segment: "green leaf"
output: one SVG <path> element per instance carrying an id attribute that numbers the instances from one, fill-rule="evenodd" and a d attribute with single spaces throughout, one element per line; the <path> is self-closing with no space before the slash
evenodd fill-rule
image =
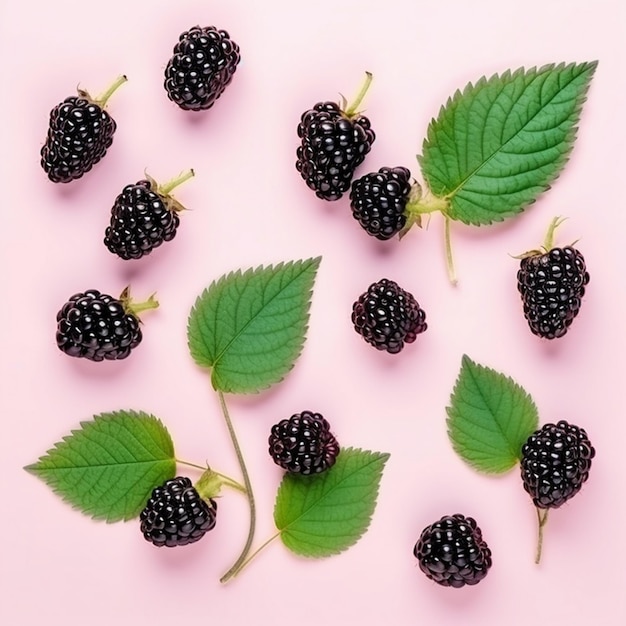
<path id="1" fill-rule="evenodd" d="M 349 448 L 340 452 L 334 465 L 323 473 L 311 476 L 286 474 L 279 488 L 274 511 L 274 519 L 282 540 L 286 547 L 295 553 L 309 557 L 324 557 L 339 553 L 353 545 L 366 532 L 375 508 L 382 471 L 390 455 Z"/>
<path id="2" fill-rule="evenodd" d="M 447 410 L 448 434 L 454 449 L 458 455 L 477 470 L 487 473 L 503 473 L 512 468 L 520 458 L 522 446 L 526 440 L 538 427 L 538 416 L 536 406 L 528 393 L 510 378 L 487 367 L 477 364 L 464 354 L 460 371 Z"/>
<path id="3" fill-rule="evenodd" d="M 302 351 L 308 324 L 312 288 L 320 261 L 319 257 L 314 259 L 302 260 L 230 273 L 211 284 L 196 301 L 188 319 L 188 342 L 191 354 L 198 365 L 210 368 L 213 387 L 217 390 L 234 393 L 255 393 L 283 379 Z"/>
<path id="4" fill-rule="evenodd" d="M 425 180 L 435 196 L 448 198 L 450 205 L 447 212 L 450 218 L 469 224 L 482 225 L 503 220 L 520 212 L 550 186 L 566 164 L 574 143 L 581 111 L 597 62 L 548 65 L 541 68 L 524 69 L 480 79 L 475 85 L 469 83 L 462 92 L 458 91 L 441 109 L 437 119 L 431 121 L 419 160 Z"/>
<path id="5" fill-rule="evenodd" d="M 152 489 L 175 475 L 176 465 L 172 440 L 167 430 L 157 418 L 142 412 L 121 411 L 97 415 L 90 421 L 81 422 L 81 428 L 73 431 L 59 442 L 35 463 L 24 468 L 40 478 L 65 500 L 88 516 L 110 522 L 130 519 L 138 516 L 150 496 Z"/>

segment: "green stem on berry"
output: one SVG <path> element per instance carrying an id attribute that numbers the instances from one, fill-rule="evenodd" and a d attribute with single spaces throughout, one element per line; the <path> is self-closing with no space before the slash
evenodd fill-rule
<path id="1" fill-rule="evenodd" d="M 248 534 L 244 547 L 240 555 L 230 569 L 221 577 L 220 582 L 224 583 L 234 576 L 245 561 L 250 551 L 254 537 L 256 522 L 256 507 L 251 483 L 243 455 L 228 411 L 223 393 L 218 390 L 220 404 L 223 414 L 240 467 L 247 496 L 250 510 L 250 522 Z"/>
<path id="2" fill-rule="evenodd" d="M 207 472 L 207 470 L 215 477 L 219 480 L 220 485 L 226 486 L 245 494 L 246 492 L 245 488 L 242 484 L 227 476 L 221 473 L 211 469 L 207 466 L 203 466 L 190 462 L 179 459 L 175 459 L 177 464 L 183 465 Z"/>
<path id="3" fill-rule="evenodd" d="M 444 235 L 446 254 L 446 261 L 449 279 L 453 286 L 457 284 L 457 279 L 454 264 L 450 233 L 450 220 L 448 216 L 444 214 Z"/>
<path id="4" fill-rule="evenodd" d="M 164 184 L 159 186 L 158 189 L 159 193 L 165 196 L 169 195 L 173 189 L 195 176 L 195 172 L 192 168 L 181 173 L 180 175 Z"/>
<path id="5" fill-rule="evenodd" d="M 359 92 L 355 98 L 348 107 L 347 106 L 343 112 L 346 117 L 351 118 L 357 114 L 360 106 L 371 84 L 373 77 L 372 73 L 366 71 L 366 78 Z"/>
<path id="6" fill-rule="evenodd" d="M 537 507 L 536 509 L 538 522 L 538 532 L 537 545 L 535 559 L 535 563 L 538 564 L 540 563 L 542 551 L 543 541 L 543 530 L 547 522 L 548 518 L 549 509 L 541 509 Z"/>
<path id="7" fill-rule="evenodd" d="M 564 218 L 557 216 L 551 222 L 548 229 L 544 240 L 543 247 L 546 251 L 550 251 L 554 247 L 555 237 L 555 230 L 568 218 Z"/>
<path id="8" fill-rule="evenodd" d="M 409 214 L 414 215 L 419 215 L 437 212 L 438 211 L 445 213 L 449 207 L 449 199 L 435 196 L 427 191 L 424 195 L 420 195 L 416 200 L 409 200 L 406 205 L 405 211 Z"/>
<path id="9" fill-rule="evenodd" d="M 127 286 L 120 295 L 119 298 L 126 312 L 137 317 L 144 311 L 158 308 L 159 304 L 156 299 L 156 295 L 154 292 L 146 301 L 138 302 L 133 301 L 130 295 L 130 286 Z"/>
<path id="10" fill-rule="evenodd" d="M 261 551 L 282 534 L 279 531 L 268 539 L 262 544 L 243 561 L 237 569 L 237 570 L 233 572 L 232 577 L 234 577 L 240 573 Z"/>
<path id="11" fill-rule="evenodd" d="M 117 78 L 113 84 L 94 100 L 94 103 L 103 108 L 105 107 L 108 100 L 118 88 L 128 80 L 126 75 L 122 75 Z"/>

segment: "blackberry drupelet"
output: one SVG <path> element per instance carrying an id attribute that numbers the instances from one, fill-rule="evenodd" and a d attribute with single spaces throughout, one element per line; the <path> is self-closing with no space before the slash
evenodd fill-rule
<path id="1" fill-rule="evenodd" d="M 310 189 L 314 190 L 318 198 L 330 201 L 338 200 L 349 188 L 355 169 L 363 162 L 375 139 L 375 135 L 368 118 L 360 114 L 357 110 L 371 82 L 371 74 L 367 73 L 367 78 L 363 88 L 353 103 L 349 107 L 345 104 L 341 106 L 333 102 L 319 102 L 302 114 L 297 130 L 300 143 L 297 149 L 296 168 Z"/>
<path id="2" fill-rule="evenodd" d="M 335 462 L 340 450 L 339 444 L 334 436 L 330 431 L 330 426 L 326 419 L 320 414 L 309 411 L 303 411 L 281 421 L 272 427 L 268 441 L 269 445 L 269 452 L 276 464 L 289 472 L 307 475 L 320 473 L 331 467 Z"/>
<path id="3" fill-rule="evenodd" d="M 547 424 L 531 435 L 522 447 L 521 474 L 524 488 L 531 497 L 535 506 L 541 509 L 558 508 L 579 492 L 583 484 L 588 478 L 591 465 L 595 452 L 585 430 L 562 420 L 554 424 Z"/>
<path id="4" fill-rule="evenodd" d="M 206 110 L 212 107 L 231 81 L 240 61 L 240 49 L 225 30 L 219 30 L 213 26 L 203 27 L 195 26 L 181 34 L 173 50 L 173 55 L 168 62 L 165 71 L 164 86 L 169 98 L 182 109 L 194 111 Z"/>
<path id="5" fill-rule="evenodd" d="M 443 586 L 457 588 L 467 585 L 474 585 L 484 579 L 492 565 L 491 551 L 482 536 L 482 532 L 473 518 L 458 514 L 443 517 L 423 530 L 414 548 L 414 555 L 418 560 L 420 569 L 430 579 Z"/>
<path id="6" fill-rule="evenodd" d="M 117 124 L 104 108 L 108 100 L 117 88 L 127 80 L 125 76 L 120 76 L 108 90 L 99 97 L 94 99 L 84 90 L 78 90 L 78 96 L 70 96 L 53 108 L 50 114 L 49 127 L 45 143 L 41 150 L 41 165 L 51 181 L 57 183 L 67 183 L 81 177 L 103 158 L 112 143 Z"/>
<path id="7" fill-rule="evenodd" d="M 195 174 L 190 170 L 161 188 L 151 177 L 126 186 L 117 197 L 111 210 L 110 223 L 105 232 L 104 242 L 108 250 L 125 260 L 141 258 L 165 242 L 170 241 L 175 237 L 180 221 L 178 214 L 184 207 L 168 194 L 175 187 Z"/>
<path id="8" fill-rule="evenodd" d="M 552 222 L 542 251 L 532 251 L 522 257 L 517 275 L 517 287 L 522 299 L 524 315 L 533 334 L 550 340 L 564 336 L 579 313 L 586 286 L 590 279 L 583 256 L 574 246 L 558 247 L 553 246 L 554 229 L 563 221 L 558 218 Z"/>
<path id="9" fill-rule="evenodd" d="M 72 357 L 85 358 L 92 361 L 115 360 L 126 359 L 142 340 L 142 332 L 140 328 L 138 315 L 141 311 L 158 307 L 157 303 L 153 296 L 143 303 L 132 303 L 127 287 L 118 299 L 93 289 L 73 295 L 63 306 L 57 314 L 56 342 L 60 350 Z"/>
<path id="10" fill-rule="evenodd" d="M 378 172 L 368 174 L 354 181 L 351 188 L 350 199 L 353 216 L 367 233 L 381 240 L 388 240 L 401 231 L 406 224 L 407 220 L 405 209 L 411 193 L 410 172 L 406 167 L 382 167 Z"/>
<path id="11" fill-rule="evenodd" d="M 425 312 L 419 305 L 412 294 L 404 290 L 394 281 L 387 279 L 382 279 L 370 285 L 366 292 L 362 294 L 354 304 L 351 317 L 355 329 L 363 338 L 367 342 L 379 350 L 385 350 L 392 354 L 398 353 L 404 348 L 405 344 L 414 342 L 419 334 L 427 329 L 426 316 Z"/>
<path id="12" fill-rule="evenodd" d="M 216 525 L 217 503 L 212 499 L 204 501 L 188 477 L 178 477 L 167 481 L 162 485 L 154 489 L 149 500 L 140 515 L 140 527 L 145 539 L 158 547 L 176 547 L 190 544 L 199 540 Z"/>

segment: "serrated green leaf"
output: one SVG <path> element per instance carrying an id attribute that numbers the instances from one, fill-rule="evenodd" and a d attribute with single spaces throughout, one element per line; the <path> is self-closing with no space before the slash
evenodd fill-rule
<path id="1" fill-rule="evenodd" d="M 307 476 L 286 474 L 279 488 L 274 511 L 274 519 L 284 545 L 293 552 L 306 557 L 325 557 L 342 552 L 358 541 L 368 528 L 374 511 L 383 468 L 390 455 L 381 453 L 350 448 L 340 451 L 334 466 L 319 475 Z"/>
<path id="2" fill-rule="evenodd" d="M 503 220 L 520 212 L 550 186 L 566 164 L 574 143 L 581 111 L 597 62 L 547 65 L 539 69 L 520 69 L 468 84 L 462 92 L 458 91 L 441 109 L 438 118 L 430 123 L 419 160 L 424 178 L 434 195 L 449 198 L 448 217 L 468 224 L 481 225 Z"/>
<path id="3" fill-rule="evenodd" d="M 302 350 L 308 325 L 311 294 L 317 270 L 321 259 L 302 260 L 230 273 L 211 284 L 196 301 L 188 319 L 188 342 L 191 354 L 198 365 L 210 368 L 213 387 L 217 390 L 233 393 L 255 393 L 280 381 L 293 366 Z"/>
<path id="4" fill-rule="evenodd" d="M 174 476 L 176 469 L 173 444 L 170 435 L 159 419 L 142 412 L 128 411 L 118 411 L 94 416 L 93 420 L 81 422 L 81 428 L 72 431 L 36 462 L 24 468 L 40 478 L 65 500 L 85 514 L 109 522 L 131 519 L 139 515 L 146 503 L 153 488 Z"/>
<path id="5" fill-rule="evenodd" d="M 503 473 L 512 468 L 520 458 L 522 446 L 526 440 L 538 427 L 538 413 L 532 398 L 523 388 L 510 378 L 490 368 L 477 364 L 464 354 L 460 371 L 447 410 L 448 434 L 454 449 L 458 455 L 477 470 L 488 473 Z"/>

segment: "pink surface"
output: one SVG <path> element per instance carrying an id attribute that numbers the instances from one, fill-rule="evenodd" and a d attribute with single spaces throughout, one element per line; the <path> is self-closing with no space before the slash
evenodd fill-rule
<path id="1" fill-rule="evenodd" d="M 1 106 L 3 167 L 2 286 L 3 545 L 0 614 L 3 624 L 299 624 L 475 624 L 483 626 L 553 624 L 617 626 L 626 623 L 623 585 L 626 560 L 623 451 L 626 434 L 623 403 L 625 294 L 623 275 L 624 197 L 623 66 L 624 9 L 621 1 L 375 2 L 367 0 L 171 2 L 111 0 L 101 7 L 67 0 L 2 3 L 0 19 L 4 96 Z M 299 559 L 275 542 L 231 584 L 217 582 L 241 549 L 247 526 L 247 507 L 236 493 L 221 499 L 218 526 L 204 541 L 183 550 L 156 550 L 141 538 L 136 522 L 105 526 L 74 511 L 22 468 L 93 413 L 130 407 L 152 412 L 169 426 L 179 456 L 240 476 L 208 377 L 193 364 L 186 346 L 186 317 L 195 298 L 213 279 L 232 269 L 322 254 L 305 352 L 283 384 L 260 396 L 228 399 L 249 466 L 259 506 L 258 543 L 273 534 L 273 499 L 281 474 L 268 457 L 264 443 L 272 423 L 306 408 L 324 413 L 342 443 L 391 453 L 370 532 L 344 555 L 317 561 Z M 434 216 L 428 231 L 413 231 L 401 242 L 380 243 L 366 236 L 349 214 L 347 198 L 329 205 L 317 200 L 295 172 L 296 126 L 301 112 L 319 100 L 353 94 L 367 69 L 375 76 L 365 107 L 378 136 L 361 174 L 384 165 L 407 165 L 418 175 L 415 158 L 430 119 L 453 90 L 484 75 L 520 66 L 599 59 L 572 160 L 551 191 L 519 218 L 499 226 L 474 230 L 452 226 L 460 284 L 453 289 L 446 280 L 440 218 Z M 587 428 L 597 452 L 589 482 L 573 501 L 553 514 L 546 531 L 543 563 L 534 566 L 535 513 L 515 471 L 498 479 L 477 475 L 455 456 L 446 436 L 445 410 L 463 353 L 516 379 L 534 396 L 543 423 L 564 418 Z M 564 240 L 580 239 L 592 278 L 581 313 L 570 334 L 556 343 L 543 343 L 529 334 L 515 287 L 516 262 L 510 256 L 537 245 L 554 214 L 570 217 L 560 232 Z M 90 287 L 117 293 L 130 281 L 138 297 L 157 291 L 162 307 L 145 315 L 144 342 L 127 361 L 98 364 L 67 358 L 54 346 L 55 314 L 67 296 Z M 66 187 L 49 184 L 38 163 L 50 108 L 80 85 L 97 92 L 121 72 L 130 77 L 108 106 L 119 126 L 111 152 L 87 177 Z M 100 243 L 115 194 L 148 171 L 163 180 L 190 166 L 198 173 L 176 196 L 189 208 L 175 240 L 139 262 L 122 262 Z M 206 115 L 185 114 L 166 99 L 161 74 L 179 33 L 196 23 L 226 28 L 241 47 L 243 60 L 223 98 Z M 495 566 L 479 586 L 458 591 L 438 587 L 421 575 L 411 551 L 423 526 L 454 511 L 476 517 L 493 551 Z M 375 352 L 352 331 L 351 303 L 367 285 L 385 275 L 412 291 L 428 313 L 429 330 L 397 357 Z"/>

